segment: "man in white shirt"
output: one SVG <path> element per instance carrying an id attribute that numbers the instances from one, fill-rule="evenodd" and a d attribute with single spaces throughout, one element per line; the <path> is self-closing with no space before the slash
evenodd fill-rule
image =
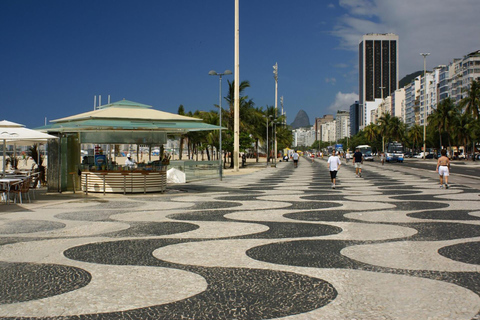
<path id="1" fill-rule="evenodd" d="M 292 156 L 294 164 L 294 168 L 297 168 L 298 165 L 299 155 L 296 150 L 295 151 Z"/>
<path id="2" fill-rule="evenodd" d="M 332 189 L 335 189 L 336 185 L 336 177 L 337 173 L 340 168 L 341 164 L 339 157 L 338 158 L 339 152 L 335 155 L 335 150 L 330 157 L 329 156 L 328 162 L 330 173 L 332 184 Z"/>

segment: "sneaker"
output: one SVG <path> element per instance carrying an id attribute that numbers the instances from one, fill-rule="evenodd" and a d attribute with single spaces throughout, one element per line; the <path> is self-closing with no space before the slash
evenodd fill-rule
<path id="1" fill-rule="evenodd" d="M 443 189 L 444 188 L 443 185 L 444 184 L 440 185 L 440 188 Z"/>
<path id="2" fill-rule="evenodd" d="M 335 184 L 331 187 L 334 189 L 336 188 Z"/>
<path id="3" fill-rule="evenodd" d="M 449 185 L 447 183 L 445 186 L 446 189 L 449 189 Z"/>

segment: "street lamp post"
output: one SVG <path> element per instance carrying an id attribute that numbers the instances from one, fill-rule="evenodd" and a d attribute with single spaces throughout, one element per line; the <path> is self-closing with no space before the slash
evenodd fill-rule
<path id="1" fill-rule="evenodd" d="M 381 102 L 383 105 L 384 97 L 384 89 L 387 88 L 382 86 L 378 88 L 381 89 L 381 96 L 382 102 Z M 384 135 L 382 135 L 382 152 L 385 153 L 385 146 L 384 139 Z M 384 108 L 384 105 L 383 106 Z M 382 113 L 383 115 L 383 112 Z"/>
<path id="2" fill-rule="evenodd" d="M 275 124 L 276 120 L 275 116 L 271 122 L 272 128 L 272 149 L 271 147 L 272 152 L 275 152 L 275 144 L 274 129 Z M 275 166 L 275 155 L 273 155 L 274 158 L 272 160 L 272 166 Z"/>
<path id="3" fill-rule="evenodd" d="M 423 56 L 424 62 L 424 76 L 423 74 L 424 80 L 424 123 L 423 142 L 423 159 L 426 160 L 426 124 L 427 110 L 426 87 L 426 57 L 431 54 L 429 53 L 419 53 Z"/>
<path id="4" fill-rule="evenodd" d="M 274 120 L 276 121 L 273 123 L 274 128 L 274 132 L 275 146 L 275 151 L 276 153 L 274 159 L 274 166 L 276 167 L 277 151 L 277 145 L 276 130 L 276 126 L 278 122 L 278 120 Z"/>
<path id="5" fill-rule="evenodd" d="M 265 115 L 261 116 L 265 118 L 266 118 L 266 144 L 265 142 L 266 150 L 266 165 L 268 168 L 269 151 L 269 147 L 268 130 L 268 122 L 269 116 Z"/>
<path id="6" fill-rule="evenodd" d="M 212 70 L 208 73 L 210 74 L 208 75 L 219 76 L 219 128 L 220 126 L 219 133 L 219 174 L 221 182 L 223 179 L 223 174 L 222 155 L 222 76 L 225 75 L 231 75 L 233 71 L 227 70 L 226 70 L 222 73 L 217 73 L 216 71 Z"/>
<path id="7" fill-rule="evenodd" d="M 277 112 L 278 93 L 278 63 L 276 63 L 273 67 L 274 70 L 273 71 L 275 82 L 275 113 L 274 117 L 276 121 L 276 119 L 278 115 Z M 276 135 L 275 136 L 274 154 L 274 158 L 275 165 L 276 167 L 277 148 L 277 144 Z"/>

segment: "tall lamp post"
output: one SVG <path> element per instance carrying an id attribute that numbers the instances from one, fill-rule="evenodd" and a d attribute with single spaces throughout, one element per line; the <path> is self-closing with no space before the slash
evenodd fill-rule
<path id="1" fill-rule="evenodd" d="M 278 115 L 277 113 L 278 91 L 278 63 L 276 63 L 273 67 L 274 70 L 273 71 L 275 82 L 275 113 L 274 115 L 275 121 Z M 276 134 L 275 136 L 274 154 L 274 158 L 275 165 L 276 167 L 277 149 L 277 145 Z"/>
<path id="2" fill-rule="evenodd" d="M 274 160 L 274 166 L 276 167 L 277 151 L 277 146 L 276 129 L 276 125 L 279 123 L 277 118 L 273 123 L 274 131 L 275 147 L 275 152 L 276 152 Z"/>
<path id="3" fill-rule="evenodd" d="M 265 118 L 266 118 L 266 145 L 265 143 L 266 149 L 266 165 L 268 168 L 269 151 L 269 147 L 268 130 L 269 126 L 268 124 L 268 120 L 270 116 L 264 115 L 261 116 Z"/>
<path id="4" fill-rule="evenodd" d="M 382 102 L 381 102 L 383 105 L 384 97 L 384 89 L 387 88 L 382 86 L 378 88 L 381 90 L 381 96 Z M 382 152 L 385 153 L 385 146 L 384 139 L 384 135 L 382 135 Z M 383 112 L 382 113 L 383 115 Z"/>
<path id="5" fill-rule="evenodd" d="M 424 62 L 424 76 L 423 74 L 424 80 L 424 123 L 423 142 L 423 159 L 426 160 L 426 130 L 427 112 L 427 108 L 426 89 L 427 91 L 426 84 L 426 57 L 431 54 L 429 53 L 419 53 L 423 56 Z"/>
<path id="6" fill-rule="evenodd" d="M 219 127 L 220 125 L 219 134 L 219 173 L 220 179 L 222 182 L 223 176 L 222 154 L 222 100 L 222 76 L 225 75 L 231 75 L 233 71 L 227 70 L 226 70 L 222 73 L 217 73 L 216 71 L 212 70 L 208 74 L 214 76 L 219 76 Z"/>

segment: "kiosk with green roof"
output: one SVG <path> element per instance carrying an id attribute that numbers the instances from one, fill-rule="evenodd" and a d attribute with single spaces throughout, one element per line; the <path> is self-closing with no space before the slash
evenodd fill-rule
<path id="1" fill-rule="evenodd" d="M 124 193 L 147 192 L 163 192 L 166 187 L 166 165 L 157 161 L 141 168 L 132 169 L 120 166 L 106 157 L 104 163 L 86 166 L 81 164 L 81 144 L 110 145 L 130 144 L 155 146 L 166 144 L 168 135 L 180 135 L 192 131 L 219 130 L 220 127 L 204 123 L 199 119 L 156 110 L 151 106 L 127 100 L 120 101 L 97 107 L 92 111 L 54 120 L 50 124 L 38 129 L 59 137 L 59 139 L 49 142 L 48 149 L 48 190 L 61 192 L 80 188 L 85 192 L 113 192 Z"/>

